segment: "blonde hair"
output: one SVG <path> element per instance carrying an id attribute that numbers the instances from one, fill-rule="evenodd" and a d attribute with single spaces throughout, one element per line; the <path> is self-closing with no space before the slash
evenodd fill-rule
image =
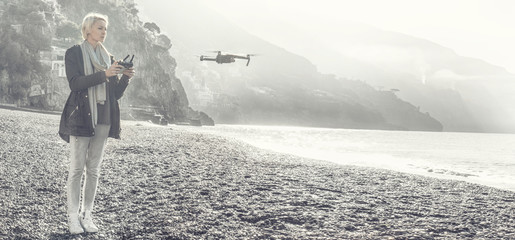
<path id="1" fill-rule="evenodd" d="M 107 27 L 108 21 L 108 17 L 105 15 L 97 13 L 88 13 L 84 18 L 82 24 L 81 30 L 83 39 L 86 40 L 88 34 L 95 23 L 96 21 L 101 20 L 105 21 Z"/>

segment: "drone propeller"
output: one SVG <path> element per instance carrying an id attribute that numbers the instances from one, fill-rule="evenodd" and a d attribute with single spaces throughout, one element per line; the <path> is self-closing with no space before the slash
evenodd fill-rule
<path id="1" fill-rule="evenodd" d="M 250 62 L 251 57 L 250 59 L 251 55 L 252 57 L 255 56 L 259 56 L 259 54 L 247 54 L 247 62 L 246 66 L 248 66 Z"/>
<path id="2" fill-rule="evenodd" d="M 200 58 L 200 61 L 203 61 L 204 60 L 204 56 L 203 55 L 197 56 L 199 55 L 195 55 Z"/>

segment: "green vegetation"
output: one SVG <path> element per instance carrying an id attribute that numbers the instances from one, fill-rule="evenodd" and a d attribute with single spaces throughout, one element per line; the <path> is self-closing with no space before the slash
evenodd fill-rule
<path id="1" fill-rule="evenodd" d="M 0 100 L 15 102 L 25 98 L 33 82 L 38 82 L 46 77 L 45 69 L 40 62 L 39 52 L 50 48 L 52 35 L 49 28 L 50 24 L 48 17 L 55 9 L 49 4 L 39 0 L 28 0 L 23 4 L 17 4 L 12 0 L 8 0 L 5 4 L 5 10 L 0 17 Z"/>
<path id="2" fill-rule="evenodd" d="M 188 107 L 188 101 L 180 80 L 175 77 L 176 63 L 167 50 L 173 45 L 171 39 L 162 34 L 158 26 L 154 23 L 144 23 L 139 20 L 137 7 L 133 4 L 94 0 L 86 2 L 82 0 L 59 0 L 55 3 L 39 0 L 25 0 L 23 4 L 17 4 L 17 0 L 9 0 L 0 4 L 5 10 L 0 12 L 0 103 L 15 103 L 19 106 L 27 106 L 48 108 L 48 101 L 54 101 L 53 110 L 61 109 L 69 90 L 64 76 L 56 77 L 54 66 L 48 66 L 55 60 L 62 61 L 64 52 L 58 53 L 54 51 L 62 51 L 82 41 L 80 33 L 80 25 L 85 14 L 92 12 L 98 12 L 107 15 L 109 19 L 108 40 L 104 43 L 107 48 L 117 59 L 121 59 L 128 54 L 135 54 L 135 64 L 138 74 L 131 80 L 131 84 L 122 100 L 122 107 L 127 108 L 132 105 L 149 106 L 159 109 L 159 113 L 170 119 L 180 121 L 200 116 L 200 114 Z M 39 89 L 47 95 L 36 100 L 30 97 L 31 89 Z M 60 92 L 55 96 L 48 96 L 55 93 L 55 85 L 60 85 Z M 46 59 L 39 57 L 46 54 Z"/>

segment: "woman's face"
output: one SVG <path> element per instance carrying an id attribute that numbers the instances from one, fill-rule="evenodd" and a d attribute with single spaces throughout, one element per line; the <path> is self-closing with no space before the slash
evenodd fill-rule
<path id="1" fill-rule="evenodd" d="M 88 35 L 88 41 L 93 43 L 104 42 L 105 38 L 107 34 L 107 29 L 106 22 L 103 20 L 98 20 L 96 21 L 95 21 Z"/>

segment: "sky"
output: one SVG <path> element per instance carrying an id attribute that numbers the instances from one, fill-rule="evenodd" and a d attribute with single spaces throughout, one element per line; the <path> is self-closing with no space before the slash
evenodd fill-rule
<path id="1" fill-rule="evenodd" d="M 515 7 L 515 1 L 509 0 L 362 0 L 256 0 L 198 0 L 255 35 L 273 43 L 278 39 L 269 30 L 274 27 L 273 22 L 281 21 L 302 28 L 308 26 L 315 26 L 329 30 L 342 21 L 350 21 L 362 23 L 376 27 L 383 30 L 398 32 L 432 41 L 443 46 L 453 49 L 457 54 L 468 57 L 478 58 L 505 68 L 512 73 L 515 73 Z"/>

